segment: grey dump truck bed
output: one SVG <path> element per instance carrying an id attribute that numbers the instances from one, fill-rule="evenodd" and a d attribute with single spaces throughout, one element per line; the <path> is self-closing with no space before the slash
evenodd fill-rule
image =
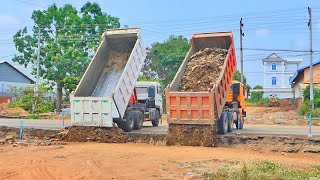
<path id="1" fill-rule="evenodd" d="M 71 97 L 71 119 L 73 124 L 82 125 L 98 125 L 103 118 L 113 119 L 111 118 L 123 118 L 129 100 L 146 56 L 145 50 L 140 35 L 140 29 L 116 29 L 107 31 L 102 35 L 102 40 L 98 49 L 82 78 L 74 93 Z M 112 110 L 112 115 L 106 111 L 110 105 Z M 97 103 L 97 101 L 101 101 L 107 103 L 107 105 L 103 103 Z"/>

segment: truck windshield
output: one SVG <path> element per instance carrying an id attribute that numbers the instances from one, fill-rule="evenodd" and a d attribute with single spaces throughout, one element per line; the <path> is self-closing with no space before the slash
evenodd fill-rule
<path id="1" fill-rule="evenodd" d="M 148 94 L 148 87 L 136 87 L 137 94 Z"/>

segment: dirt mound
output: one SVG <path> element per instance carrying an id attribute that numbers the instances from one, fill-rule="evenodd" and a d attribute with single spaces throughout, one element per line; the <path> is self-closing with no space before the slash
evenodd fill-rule
<path id="1" fill-rule="evenodd" d="M 125 143 L 129 141 L 129 136 L 125 132 L 118 128 L 114 127 L 109 128 L 105 127 L 87 127 L 74 126 L 67 128 L 65 131 L 61 132 L 58 136 L 58 138 L 65 141 L 74 142 L 86 142 L 91 141 L 89 142 L 109 143 Z"/>
<path id="2" fill-rule="evenodd" d="M 22 142 L 20 139 L 20 135 L 19 137 L 20 132 L 19 128 L 8 127 L 4 126 L 0 126 L 0 140 L 3 144 L 7 143 L 8 144 L 13 144 L 15 148 L 17 144 L 18 141 L 21 145 L 28 145 L 28 143 L 37 143 L 38 145 L 45 146 L 62 144 L 66 144 L 62 142 L 58 142 L 57 138 L 56 137 L 59 132 L 60 131 L 54 130 L 48 130 L 28 128 L 24 128 L 22 132 Z"/>
<path id="3" fill-rule="evenodd" d="M 223 66 L 224 61 L 229 50 L 217 48 L 205 48 L 195 53 L 190 59 L 187 65 L 184 76 L 183 75 L 181 86 L 181 91 L 193 92 L 202 91 L 207 91 L 211 89 L 217 80 L 219 76 Z"/>
<path id="4" fill-rule="evenodd" d="M 269 107 L 261 106 L 263 107 L 255 106 L 247 106 L 246 109 L 247 113 L 247 117 L 246 118 L 245 123 L 254 124 L 266 124 L 271 125 L 275 124 L 288 125 L 306 125 L 308 124 L 308 120 L 304 119 L 304 117 L 300 116 L 297 109 L 291 108 L 290 106 L 284 107 Z"/>
<path id="5" fill-rule="evenodd" d="M 24 117 L 28 115 L 29 115 L 29 113 L 23 109 L 19 107 L 11 108 L 8 107 L 6 103 L 2 103 L 1 105 L 0 103 L 0 116 L 4 116 L 17 117 Z"/>
<path id="6" fill-rule="evenodd" d="M 193 146 L 201 146 L 210 147 L 214 146 L 214 142 L 213 140 L 215 133 L 215 129 L 213 125 L 197 125 L 185 124 L 187 125 L 179 124 L 170 124 L 169 127 L 169 132 L 166 138 L 167 142 L 166 140 L 167 145 L 171 146 L 172 145 Z"/>

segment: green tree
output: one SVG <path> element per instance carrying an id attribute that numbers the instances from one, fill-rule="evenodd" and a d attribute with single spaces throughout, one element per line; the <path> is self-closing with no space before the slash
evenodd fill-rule
<path id="1" fill-rule="evenodd" d="M 158 79 L 166 85 L 172 81 L 186 54 L 189 49 L 189 44 L 187 39 L 182 36 L 170 36 L 165 42 L 161 43 L 157 42 L 157 43 L 152 44 L 151 49 L 148 49 L 147 57 L 146 62 L 144 66 L 142 71 L 145 78 L 149 78 Z"/>
<path id="2" fill-rule="evenodd" d="M 236 69 L 236 71 L 234 75 L 233 79 L 241 82 L 241 74 L 238 69 L 237 71 Z M 244 85 L 247 86 L 247 80 L 245 76 L 244 77 Z"/>
<path id="3" fill-rule="evenodd" d="M 257 102 L 257 101 L 261 101 L 263 98 L 263 91 L 255 91 L 257 92 L 252 92 L 251 95 L 251 100 Z M 253 88 L 254 89 L 263 89 L 263 87 L 259 85 L 258 85 Z"/>
<path id="4" fill-rule="evenodd" d="M 41 49 L 40 54 L 40 77 L 46 81 L 46 84 L 50 87 L 56 86 L 57 90 L 57 99 L 56 108 L 59 113 L 61 110 L 62 95 L 63 89 L 68 94 L 75 89 L 89 63 L 91 58 L 99 43 L 99 39 L 102 33 L 107 29 L 120 27 L 119 19 L 102 12 L 100 6 L 96 3 L 87 2 L 79 11 L 71 5 L 67 4 L 60 8 L 53 4 L 46 10 L 41 11 L 37 10 L 32 13 L 32 19 L 36 25 L 29 31 L 26 27 L 18 31 L 14 36 L 14 42 L 16 49 L 19 53 L 14 56 L 13 61 L 22 64 L 36 64 L 37 54 L 38 31 L 40 31 L 41 40 L 40 45 Z M 35 68 L 33 72 L 35 75 Z"/>

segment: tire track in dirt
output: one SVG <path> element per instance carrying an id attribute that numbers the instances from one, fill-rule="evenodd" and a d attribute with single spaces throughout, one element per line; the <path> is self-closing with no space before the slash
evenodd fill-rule
<path id="1" fill-rule="evenodd" d="M 30 162 L 32 166 L 30 167 L 29 165 L 30 174 L 29 178 L 30 176 L 33 179 L 54 179 L 55 177 L 49 170 L 47 166 L 46 160 L 36 159 L 38 160 L 31 160 Z"/>
<path id="2" fill-rule="evenodd" d="M 85 167 L 82 168 L 85 170 L 81 170 L 81 172 L 74 177 L 72 178 L 77 179 L 85 179 L 92 178 L 103 177 L 102 174 L 101 170 L 103 170 L 103 164 L 100 160 L 92 159 L 83 159 L 82 161 Z"/>

